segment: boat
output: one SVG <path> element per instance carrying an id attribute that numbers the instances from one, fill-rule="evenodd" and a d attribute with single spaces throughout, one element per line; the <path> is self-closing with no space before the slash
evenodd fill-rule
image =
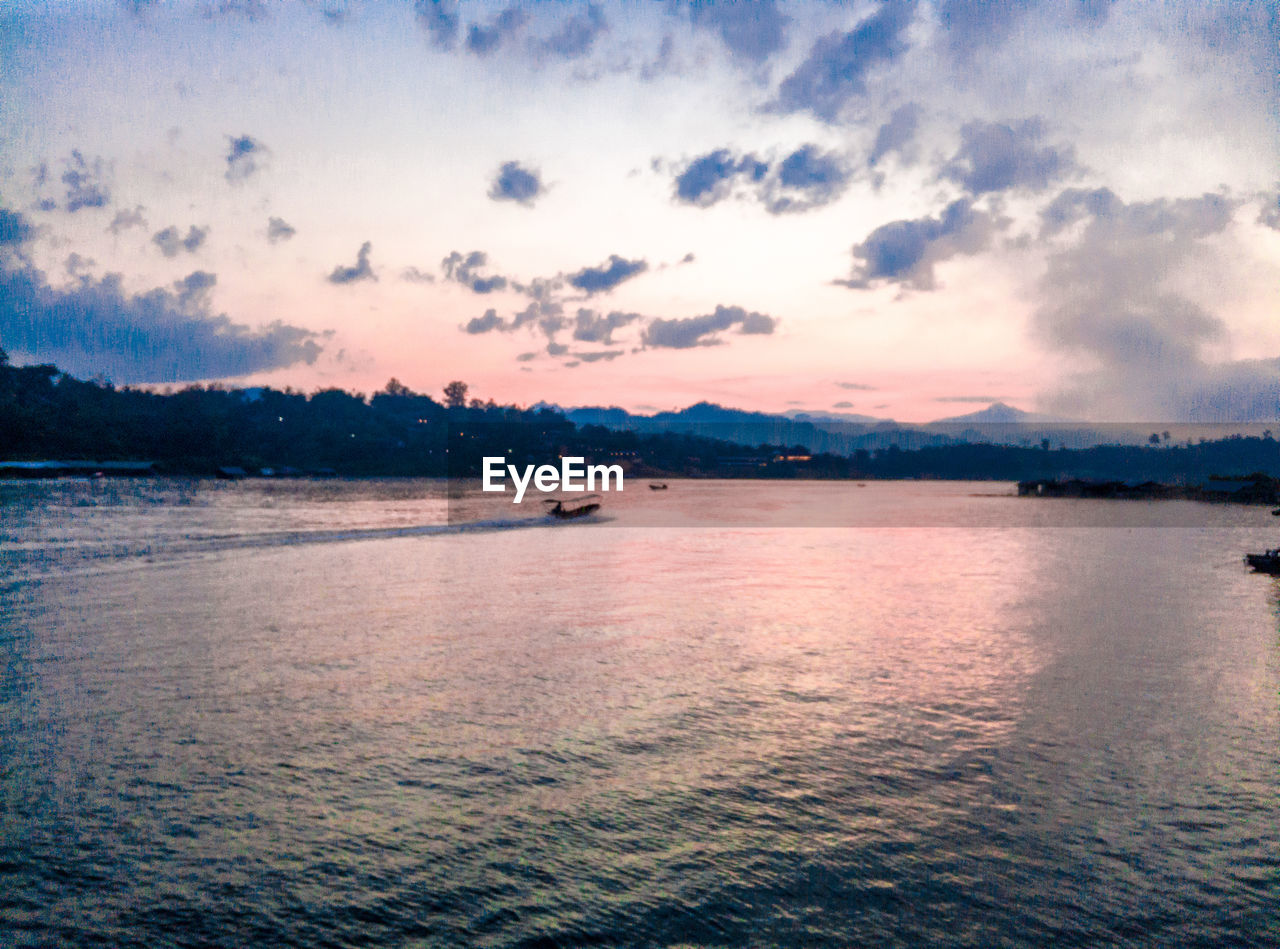
<path id="1" fill-rule="evenodd" d="M 542 503 L 552 505 L 547 512 L 548 516 L 560 519 L 573 519 L 587 516 L 598 510 L 602 506 L 597 502 L 585 503 L 591 498 L 599 497 L 598 493 L 585 496 L 572 502 L 573 506 L 565 507 L 565 502 L 560 499 L 547 499 Z"/>
<path id="2" fill-rule="evenodd" d="M 1244 560 L 1255 572 L 1264 573 L 1272 575 L 1280 575 L 1280 548 L 1272 548 L 1261 554 L 1246 554 Z"/>
<path id="3" fill-rule="evenodd" d="M 667 490 L 669 486 L 665 483 L 650 483 L 649 488 L 656 491 L 659 490 Z"/>

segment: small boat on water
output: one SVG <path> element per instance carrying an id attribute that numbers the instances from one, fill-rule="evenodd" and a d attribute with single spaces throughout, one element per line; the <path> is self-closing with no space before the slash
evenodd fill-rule
<path id="1" fill-rule="evenodd" d="M 667 490 L 669 486 L 665 483 L 650 483 L 649 488 L 656 491 L 659 490 Z"/>
<path id="2" fill-rule="evenodd" d="M 1272 548 L 1261 554 L 1246 554 L 1244 560 L 1255 572 L 1264 573 L 1272 575 L 1280 575 L 1280 548 Z"/>
<path id="3" fill-rule="evenodd" d="M 542 503 L 552 505 L 547 512 L 548 516 L 560 519 L 573 519 L 588 516 L 601 508 L 601 504 L 596 502 L 586 503 L 589 499 L 599 497 L 598 493 L 575 500 L 570 507 L 566 507 L 564 501 L 560 499 L 547 499 Z"/>

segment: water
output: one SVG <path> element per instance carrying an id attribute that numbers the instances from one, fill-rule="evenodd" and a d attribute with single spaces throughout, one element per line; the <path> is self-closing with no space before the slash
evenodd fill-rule
<path id="1" fill-rule="evenodd" d="M 1280 585 L 1242 567 L 1242 552 L 1275 544 L 1266 509 L 1010 498 L 1011 485 L 690 483 L 605 499 L 607 519 L 550 526 L 432 482 L 119 482 L 0 483 L 2 834 L 0 838 L 0 942 L 8 945 L 785 946 L 1278 945 L 1280 938 Z M 850 528 L 787 527 L 835 510 Z M 705 526 L 667 527 L 673 509 Z"/>

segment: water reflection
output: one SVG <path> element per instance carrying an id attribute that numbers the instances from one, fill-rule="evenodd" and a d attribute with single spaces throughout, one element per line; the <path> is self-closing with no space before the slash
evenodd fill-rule
<path id="1" fill-rule="evenodd" d="M 422 942 L 428 944 L 823 945 L 1164 944 L 1274 944 L 1280 831 L 1273 807 L 1280 784 L 1276 585 L 1241 568 L 1238 550 L 1251 535 L 1240 530 L 611 528 L 604 526 L 379 538 L 265 548 L 223 547 L 126 571 L 60 574 L 20 585 L 0 607 L 6 656 L 0 748 L 6 809 L 0 911 L 16 941 L 194 943 Z"/>

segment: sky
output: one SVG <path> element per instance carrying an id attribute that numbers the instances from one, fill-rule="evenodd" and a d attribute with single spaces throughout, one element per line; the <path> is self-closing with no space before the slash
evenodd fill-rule
<path id="1" fill-rule="evenodd" d="M 533 4 L 228 0 L 0 3 L 0 345 L 15 364 L 50 362 L 78 377 L 165 388 L 194 382 L 376 392 L 391 378 L 435 397 L 454 378 L 499 404 L 617 405 L 643 413 L 708 401 L 750 410 L 849 413 L 914 422 L 959 415 L 998 401 L 1051 416 L 1096 421 L 1268 421 L 1280 418 L 1280 3 L 1094 0 Z"/>

